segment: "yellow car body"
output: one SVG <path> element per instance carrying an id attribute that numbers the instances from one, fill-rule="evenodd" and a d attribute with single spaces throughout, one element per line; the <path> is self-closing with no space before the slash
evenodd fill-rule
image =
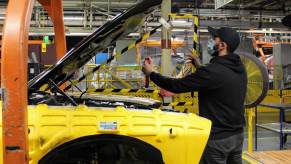
<path id="1" fill-rule="evenodd" d="M 211 125 L 211 121 L 193 114 L 179 113 L 172 111 L 162 111 L 150 105 L 155 105 L 156 102 L 131 98 L 109 97 L 88 94 L 87 90 L 81 90 L 77 87 L 82 94 L 75 96 L 65 92 L 76 85 L 73 83 L 62 90 L 59 87 L 72 79 L 77 71 L 99 53 L 105 51 L 109 47 L 115 44 L 117 40 L 121 39 L 138 29 L 138 26 L 142 25 L 148 16 L 160 6 L 163 0 L 143 0 L 131 7 L 97 29 L 91 34 L 78 43 L 74 48 L 67 52 L 61 60 L 29 81 L 28 86 L 28 117 L 29 153 L 29 164 L 136 164 L 192 164 L 199 163 L 210 133 Z M 154 30 L 139 39 L 128 47 L 123 49 L 120 54 L 135 46 L 138 42 L 145 40 L 157 30 Z M 108 63 L 119 55 L 113 55 L 103 63 Z M 100 68 L 100 64 L 92 70 L 96 71 Z M 2 139 L 0 139 L 1 148 L 3 146 Z M 76 81 L 82 81 L 82 76 Z M 95 72 L 89 72 L 85 74 L 88 75 Z M 2 156 L 4 151 L 0 149 Z M 126 99 L 126 103 L 122 104 Z"/>
<path id="2" fill-rule="evenodd" d="M 209 136 L 211 125 L 211 121 L 193 114 L 189 114 L 170 112 L 165 112 L 158 109 L 150 110 L 128 110 L 123 107 L 118 107 L 110 109 L 95 108 L 82 105 L 75 107 L 69 107 L 57 106 L 53 107 L 44 104 L 33 106 L 28 107 L 29 144 L 29 164 L 42 163 L 50 163 L 48 159 L 44 162 L 45 158 L 62 146 L 75 141 L 85 141 L 87 136 L 89 138 L 101 136 L 109 139 L 114 136 L 131 138 L 139 142 L 148 144 L 161 153 L 162 157 L 163 163 L 168 164 L 194 164 L 199 162 L 203 152 Z M 3 154 L 2 149 L 0 149 L 2 155 Z M 2 148 L 2 139 L 1 141 L 1 145 Z"/>

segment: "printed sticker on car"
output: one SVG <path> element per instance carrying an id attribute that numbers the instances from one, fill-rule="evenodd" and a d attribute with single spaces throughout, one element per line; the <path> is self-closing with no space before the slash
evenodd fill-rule
<path id="1" fill-rule="evenodd" d="M 105 122 L 107 121 L 102 121 L 100 122 L 99 123 L 99 131 L 117 131 L 118 129 L 118 123 L 115 121 Z"/>

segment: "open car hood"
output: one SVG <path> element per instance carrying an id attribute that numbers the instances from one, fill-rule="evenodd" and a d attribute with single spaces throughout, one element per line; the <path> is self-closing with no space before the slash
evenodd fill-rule
<path id="1" fill-rule="evenodd" d="M 60 86 L 71 78 L 78 69 L 84 65 L 93 57 L 99 52 L 106 50 L 108 46 L 114 45 L 117 40 L 122 38 L 126 36 L 130 33 L 135 31 L 137 27 L 143 23 L 147 15 L 157 8 L 158 8 L 162 1 L 163 0 L 143 0 L 122 13 L 113 18 L 113 20 L 109 21 L 99 28 L 94 32 L 80 42 L 73 48 L 59 61 L 54 65 L 47 69 L 31 80 L 30 80 L 28 85 L 29 93 L 39 90 L 42 86 L 49 83 L 50 81 L 55 83 L 56 85 Z M 48 84 L 47 89 L 52 88 Z"/>

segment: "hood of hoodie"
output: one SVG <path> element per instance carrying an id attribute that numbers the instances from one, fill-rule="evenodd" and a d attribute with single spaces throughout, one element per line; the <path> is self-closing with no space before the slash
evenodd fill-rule
<path id="1" fill-rule="evenodd" d="M 235 54 L 228 54 L 230 55 L 221 56 L 217 56 L 211 59 L 210 63 L 216 63 L 221 64 L 226 67 L 232 70 L 237 73 L 243 73 L 245 70 L 244 66 L 239 55 Z"/>

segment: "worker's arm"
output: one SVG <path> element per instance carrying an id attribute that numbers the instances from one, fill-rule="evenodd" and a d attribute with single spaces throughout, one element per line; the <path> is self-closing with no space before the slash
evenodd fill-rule
<path id="1" fill-rule="evenodd" d="M 259 54 L 262 61 L 263 61 L 264 63 L 266 58 L 264 53 L 263 50 L 262 46 L 257 44 L 258 40 L 255 39 L 255 37 L 252 39 L 253 47 Z"/>
<path id="2" fill-rule="evenodd" d="M 265 64 L 265 59 L 266 59 L 265 55 L 263 51 L 263 48 L 259 48 L 258 51 L 261 57 L 261 59 Z"/>
<path id="3" fill-rule="evenodd" d="M 159 73 L 153 72 L 150 74 L 150 78 L 155 84 L 164 89 L 174 93 L 182 93 L 196 91 L 207 89 L 210 85 L 210 80 L 211 82 L 210 76 L 210 72 L 206 67 L 202 67 L 196 70 L 196 72 L 186 76 L 182 78 L 171 78 L 160 75 Z"/>

